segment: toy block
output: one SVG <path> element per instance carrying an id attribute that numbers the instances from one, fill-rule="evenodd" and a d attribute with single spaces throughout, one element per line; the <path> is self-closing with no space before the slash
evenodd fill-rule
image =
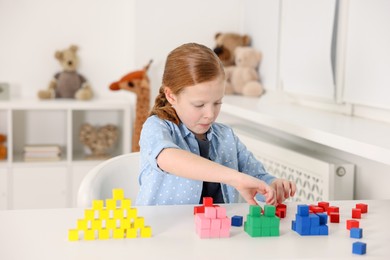
<path id="1" fill-rule="evenodd" d="M 276 208 L 276 213 L 274 214 L 280 218 L 285 218 L 286 216 L 286 208 Z"/>
<path id="2" fill-rule="evenodd" d="M 322 207 L 314 205 L 310 205 L 309 210 L 314 213 L 323 213 L 324 211 L 324 209 Z"/>
<path id="3" fill-rule="evenodd" d="M 68 240 L 71 241 L 78 241 L 79 239 L 79 233 L 77 232 L 80 232 L 76 229 L 70 229 L 68 232 Z"/>
<path id="4" fill-rule="evenodd" d="M 359 238 L 359 239 L 363 237 L 363 229 L 361 228 L 351 228 L 350 231 L 350 237 L 353 238 Z"/>
<path id="5" fill-rule="evenodd" d="M 106 199 L 106 209 L 111 210 L 117 209 L 116 208 L 116 201 L 113 199 Z"/>
<path id="6" fill-rule="evenodd" d="M 211 197 L 204 197 L 203 200 L 203 205 L 206 207 L 212 207 L 213 205 L 213 198 Z"/>
<path id="7" fill-rule="evenodd" d="M 203 213 L 204 213 L 205 209 L 205 207 L 203 206 L 195 206 L 194 209 L 194 214 Z"/>
<path id="8" fill-rule="evenodd" d="M 299 216 L 303 216 L 304 217 L 309 216 L 309 206 L 305 205 L 301 204 L 303 205 L 298 205 L 297 208 L 297 213 Z"/>
<path id="9" fill-rule="evenodd" d="M 259 228 L 261 228 L 261 221 L 260 217 L 253 216 L 249 215 L 247 215 L 247 220 L 246 220 L 248 227 Z"/>
<path id="10" fill-rule="evenodd" d="M 210 229 L 210 238 L 219 238 L 220 232 L 220 230 L 218 229 Z"/>
<path id="11" fill-rule="evenodd" d="M 310 226 L 313 227 L 315 226 L 316 227 L 320 225 L 320 217 L 318 215 L 314 214 L 310 214 L 309 216 L 310 222 Z"/>
<path id="12" fill-rule="evenodd" d="M 137 229 L 135 228 L 129 228 L 127 229 L 126 230 L 126 238 L 136 238 L 137 236 Z"/>
<path id="13" fill-rule="evenodd" d="M 106 240 L 110 238 L 110 234 L 109 229 L 103 228 L 99 230 L 98 233 L 98 239 L 101 240 Z"/>
<path id="14" fill-rule="evenodd" d="M 206 218 L 212 218 L 212 219 L 216 218 L 217 214 L 216 212 L 216 208 L 212 207 L 205 207 L 205 213 L 204 213 Z"/>
<path id="15" fill-rule="evenodd" d="M 327 211 L 328 216 L 330 213 L 335 212 L 339 213 L 339 207 L 335 206 L 329 206 L 327 210 Z"/>
<path id="16" fill-rule="evenodd" d="M 368 205 L 363 203 L 358 203 L 357 205 L 356 203 L 356 208 L 361 209 L 361 213 L 367 213 L 368 211 Z"/>
<path id="17" fill-rule="evenodd" d="M 250 205 L 249 211 L 249 215 L 255 217 L 259 217 L 261 214 L 262 208 L 258 205 Z"/>
<path id="18" fill-rule="evenodd" d="M 291 229 L 294 231 L 296 231 L 296 222 L 297 221 L 293 220 L 291 225 Z"/>
<path id="19" fill-rule="evenodd" d="M 310 221 L 309 216 L 301 216 L 297 214 L 296 217 L 296 232 L 300 234 L 301 235 L 310 235 Z"/>
<path id="20" fill-rule="evenodd" d="M 231 226 L 231 222 L 230 218 L 226 217 L 222 219 L 221 220 L 221 229 L 229 229 L 229 231 Z"/>
<path id="21" fill-rule="evenodd" d="M 206 238 L 210 238 L 210 231 L 212 230 L 208 229 L 198 229 L 197 232 L 198 234 L 201 239 Z"/>
<path id="22" fill-rule="evenodd" d="M 323 213 L 317 213 L 317 217 L 318 215 L 320 219 L 320 225 L 325 225 L 327 224 L 328 216 L 327 214 Z"/>
<path id="23" fill-rule="evenodd" d="M 221 238 L 225 238 L 230 237 L 230 229 L 221 229 L 220 232 L 219 237 Z"/>
<path id="24" fill-rule="evenodd" d="M 124 190 L 122 189 L 113 189 L 112 192 L 112 196 L 114 197 L 111 197 L 115 200 L 120 200 L 124 199 Z"/>
<path id="25" fill-rule="evenodd" d="M 352 211 L 352 218 L 359 219 L 361 218 L 361 209 L 355 208 L 353 208 Z"/>
<path id="26" fill-rule="evenodd" d="M 77 222 L 77 229 L 80 230 L 86 230 L 88 227 L 88 220 L 84 219 L 78 219 Z"/>
<path id="27" fill-rule="evenodd" d="M 196 214 L 195 219 L 195 221 L 196 225 L 202 229 L 210 229 L 211 227 L 211 219 L 204 217 L 206 216 L 202 213 L 198 213 L 200 214 Z"/>
<path id="28" fill-rule="evenodd" d="M 116 239 L 120 239 L 124 238 L 124 229 L 122 228 L 117 228 L 113 229 L 113 238 Z"/>
<path id="29" fill-rule="evenodd" d="M 104 205 L 104 204 L 103 200 L 93 200 L 92 203 L 92 209 L 96 210 L 100 210 L 103 209 Z"/>
<path id="30" fill-rule="evenodd" d="M 270 227 L 273 228 L 278 228 L 279 230 L 280 222 L 280 218 L 276 217 L 272 217 L 274 218 L 270 218 Z"/>
<path id="31" fill-rule="evenodd" d="M 331 212 L 329 216 L 330 218 L 330 222 L 333 223 L 339 223 L 340 221 L 340 217 L 339 213 L 335 212 Z"/>
<path id="32" fill-rule="evenodd" d="M 222 207 L 215 207 L 216 211 L 216 216 L 219 220 L 220 219 L 226 218 L 226 208 Z"/>
<path id="33" fill-rule="evenodd" d="M 134 219 L 134 228 L 140 228 L 144 227 L 144 218 L 142 217 L 138 217 Z"/>
<path id="34" fill-rule="evenodd" d="M 124 213 L 122 209 L 118 208 L 119 209 L 116 209 L 112 212 L 114 212 L 114 218 L 117 219 L 122 219 L 124 218 L 124 214 L 122 213 Z"/>
<path id="35" fill-rule="evenodd" d="M 115 229 L 117 226 L 116 219 L 107 219 L 106 222 L 106 228 L 109 229 Z"/>
<path id="36" fill-rule="evenodd" d="M 141 228 L 140 234 L 141 238 L 150 238 L 152 235 L 152 230 L 150 226 L 143 226 L 145 227 Z"/>
<path id="37" fill-rule="evenodd" d="M 127 229 L 128 227 L 129 229 L 131 222 L 130 224 L 130 219 L 126 218 L 124 218 L 120 220 L 120 224 L 121 228 Z"/>
<path id="38" fill-rule="evenodd" d="M 91 221 L 91 229 L 96 229 L 94 230 L 98 229 L 101 229 L 102 227 L 102 221 L 99 219 L 95 219 Z"/>
<path id="39" fill-rule="evenodd" d="M 329 202 L 321 201 L 322 202 L 318 202 L 318 206 L 324 209 L 324 212 L 327 212 L 327 210 L 330 205 L 330 203 Z"/>
<path id="40" fill-rule="evenodd" d="M 127 218 L 131 219 L 135 219 L 136 218 L 138 213 L 137 212 L 137 208 L 129 208 L 131 209 L 127 210 Z"/>
<path id="41" fill-rule="evenodd" d="M 316 236 L 314 235 L 320 235 L 320 227 L 319 225 L 317 226 L 311 226 L 310 229 L 310 235 Z"/>
<path id="42" fill-rule="evenodd" d="M 88 220 L 93 220 L 95 217 L 95 210 L 91 209 L 85 209 L 85 219 Z"/>
<path id="43" fill-rule="evenodd" d="M 346 223 L 346 227 L 349 231 L 351 228 L 359 228 L 359 221 L 355 220 L 347 220 Z"/>
<path id="44" fill-rule="evenodd" d="M 99 212 L 99 219 L 104 220 L 109 218 L 109 211 L 106 209 L 101 209 Z"/>
<path id="45" fill-rule="evenodd" d="M 95 230 L 91 229 L 88 229 L 84 231 L 84 240 L 95 240 Z"/>
<path id="46" fill-rule="evenodd" d="M 270 236 L 280 236 L 280 234 L 279 227 L 275 228 L 276 227 L 271 227 L 270 230 Z"/>
<path id="47" fill-rule="evenodd" d="M 238 227 L 242 226 L 243 221 L 243 217 L 242 216 L 238 216 L 236 215 L 232 217 L 231 220 L 231 225 L 234 226 Z"/>
<path id="48" fill-rule="evenodd" d="M 221 220 L 219 219 L 211 219 L 211 225 L 210 229 L 211 229 L 214 230 L 212 229 L 220 230 L 221 228 Z"/>
<path id="49" fill-rule="evenodd" d="M 123 199 L 121 202 L 121 208 L 127 210 L 130 208 L 131 208 L 131 202 L 133 202 L 129 199 Z"/>
<path id="50" fill-rule="evenodd" d="M 327 235 L 329 234 L 329 230 L 327 225 L 320 225 L 319 228 L 319 235 Z"/>
<path id="51" fill-rule="evenodd" d="M 272 205 L 265 205 L 264 208 L 264 216 L 270 217 L 274 217 L 276 212 L 276 207 Z"/>
<path id="52" fill-rule="evenodd" d="M 262 237 L 266 237 L 270 236 L 271 232 L 270 233 L 270 228 L 268 227 L 262 227 L 261 230 L 261 235 Z"/>
<path id="53" fill-rule="evenodd" d="M 366 250 L 367 248 L 366 243 L 360 242 L 354 242 L 353 244 L 352 253 L 355 254 L 361 255 L 366 254 Z"/>

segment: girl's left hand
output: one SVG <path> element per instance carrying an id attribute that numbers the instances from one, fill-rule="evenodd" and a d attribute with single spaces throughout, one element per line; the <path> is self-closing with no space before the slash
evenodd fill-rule
<path id="1" fill-rule="evenodd" d="M 296 190 L 296 186 L 294 182 L 289 181 L 285 179 L 276 179 L 269 185 L 274 189 L 276 196 L 276 203 L 279 204 L 283 203 L 283 201 L 295 195 Z"/>

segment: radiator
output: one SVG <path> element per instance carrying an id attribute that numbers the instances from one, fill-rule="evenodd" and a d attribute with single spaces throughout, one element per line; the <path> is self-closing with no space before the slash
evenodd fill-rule
<path id="1" fill-rule="evenodd" d="M 317 201 L 342 200 L 352 200 L 354 192 L 354 175 L 355 168 L 353 164 L 333 158 L 329 156 L 311 151 L 292 143 L 255 132 L 248 131 L 236 126 L 237 127 L 233 127 L 236 134 L 239 138 L 255 156 L 255 157 L 261 161 L 268 172 L 276 177 L 290 180 L 296 182 L 297 190 L 296 195 L 286 201 L 304 202 Z"/>

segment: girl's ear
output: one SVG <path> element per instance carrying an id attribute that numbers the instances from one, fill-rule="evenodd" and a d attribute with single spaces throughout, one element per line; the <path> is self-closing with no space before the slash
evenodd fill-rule
<path id="1" fill-rule="evenodd" d="M 168 87 L 164 87 L 164 90 L 165 96 L 168 102 L 172 105 L 174 105 L 176 102 L 176 95 L 172 93 L 171 89 Z"/>

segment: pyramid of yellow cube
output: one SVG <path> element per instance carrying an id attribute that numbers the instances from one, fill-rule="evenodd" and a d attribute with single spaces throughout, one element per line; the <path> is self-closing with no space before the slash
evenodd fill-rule
<path id="1" fill-rule="evenodd" d="M 85 209 L 84 218 L 77 220 L 77 228 L 69 230 L 68 235 L 69 241 L 88 240 L 103 240 L 112 238 L 117 239 L 142 237 L 143 238 L 148 238 L 152 236 L 152 231 L 150 226 L 145 226 L 144 219 L 145 218 L 137 216 L 137 209 L 131 207 L 131 200 L 124 197 L 124 191 L 121 189 L 112 189 L 113 198 L 105 200 L 105 207 L 103 200 L 93 200 L 91 209 Z"/>

